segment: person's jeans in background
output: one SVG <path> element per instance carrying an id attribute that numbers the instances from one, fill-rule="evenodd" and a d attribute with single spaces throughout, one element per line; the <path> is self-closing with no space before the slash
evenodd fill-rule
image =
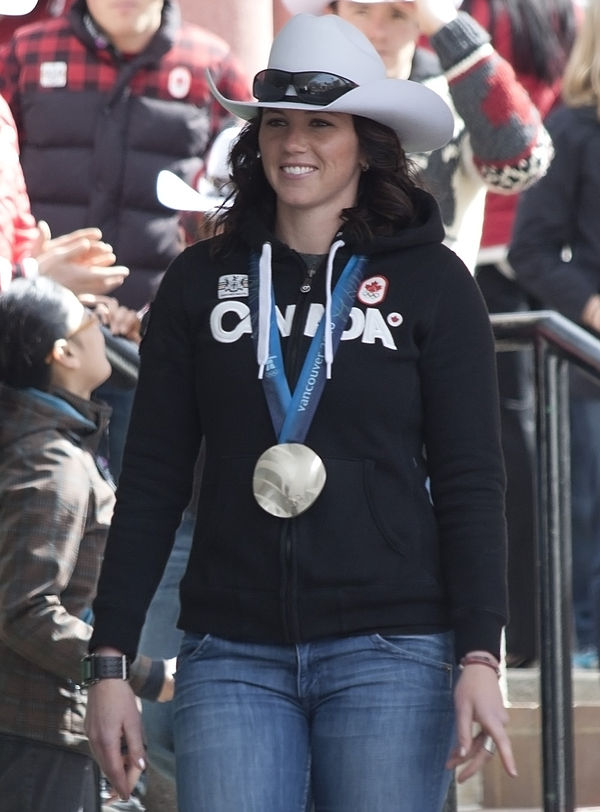
<path id="1" fill-rule="evenodd" d="M 573 587 L 573 603 L 576 641 L 576 649 L 583 652 L 596 650 L 595 660 L 600 652 L 600 389 L 598 398 L 571 396 L 570 403 L 572 541 Z"/>
<path id="2" fill-rule="evenodd" d="M 110 379 L 95 390 L 94 396 L 111 407 L 112 411 L 107 431 L 101 441 L 98 453 L 106 459 L 110 472 L 115 482 L 118 482 L 122 465 L 124 449 L 135 393 L 135 388 L 126 388 L 116 384 Z"/>
<path id="3" fill-rule="evenodd" d="M 453 697 L 455 677 L 452 633 L 435 635 L 382 637 L 376 634 L 284 646 L 233 642 L 210 636 L 185 635 L 178 663 L 175 696 L 175 742 L 179 812 L 305 812 L 313 798 L 315 812 L 440 812 L 453 774 L 444 767 L 455 739 Z"/>

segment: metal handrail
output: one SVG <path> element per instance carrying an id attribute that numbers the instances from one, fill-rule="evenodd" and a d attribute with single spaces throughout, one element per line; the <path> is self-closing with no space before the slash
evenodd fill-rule
<path id="1" fill-rule="evenodd" d="M 498 351 L 516 349 L 534 342 L 538 336 L 550 344 L 554 352 L 559 353 L 585 371 L 595 380 L 600 380 L 600 341 L 586 330 L 560 314 L 551 310 L 541 310 L 523 312 L 494 314 L 490 315 Z"/>
<path id="2" fill-rule="evenodd" d="M 571 569 L 570 447 L 568 413 L 568 364 L 574 364 L 600 385 L 600 341 L 581 327 L 554 311 L 545 310 L 519 313 L 504 313 L 490 315 L 498 351 L 510 351 L 532 346 L 534 351 L 536 430 L 536 525 L 539 580 L 540 687 L 541 693 L 543 797 L 544 812 L 572 812 L 575 808 L 571 655 L 572 602 Z"/>

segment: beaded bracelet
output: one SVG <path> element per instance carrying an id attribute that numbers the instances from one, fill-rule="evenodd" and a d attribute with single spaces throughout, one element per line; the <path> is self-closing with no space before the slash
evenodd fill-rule
<path id="1" fill-rule="evenodd" d="M 461 659 L 459 664 L 461 669 L 469 665 L 484 665 L 493 669 L 499 679 L 501 675 L 501 669 L 492 658 L 482 654 L 471 654 L 465 656 Z"/>

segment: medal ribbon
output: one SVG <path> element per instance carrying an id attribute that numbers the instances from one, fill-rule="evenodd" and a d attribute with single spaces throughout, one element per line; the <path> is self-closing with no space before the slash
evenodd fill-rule
<path id="1" fill-rule="evenodd" d="M 294 442 L 303 443 L 315 413 L 326 382 L 325 365 L 325 312 L 321 319 L 312 340 L 292 395 L 284 370 L 282 350 L 275 306 L 274 290 L 271 285 L 270 298 L 269 355 L 263 378 L 263 387 L 274 429 L 280 443 Z M 336 352 L 359 286 L 367 260 L 364 256 L 352 255 L 347 263 L 332 293 L 331 306 L 331 333 L 332 353 Z M 253 253 L 250 264 L 250 303 L 253 336 L 256 344 L 258 337 L 258 308 L 259 284 L 258 255 Z"/>

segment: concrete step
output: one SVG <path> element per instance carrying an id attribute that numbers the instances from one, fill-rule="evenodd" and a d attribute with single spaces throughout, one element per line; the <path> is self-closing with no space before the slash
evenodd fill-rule
<path id="1" fill-rule="evenodd" d="M 506 669 L 506 688 L 508 702 L 539 702 L 540 692 L 540 673 L 539 668 Z M 572 683 L 573 701 L 577 704 L 589 702 L 600 703 L 600 671 L 591 669 L 572 669 Z"/>

